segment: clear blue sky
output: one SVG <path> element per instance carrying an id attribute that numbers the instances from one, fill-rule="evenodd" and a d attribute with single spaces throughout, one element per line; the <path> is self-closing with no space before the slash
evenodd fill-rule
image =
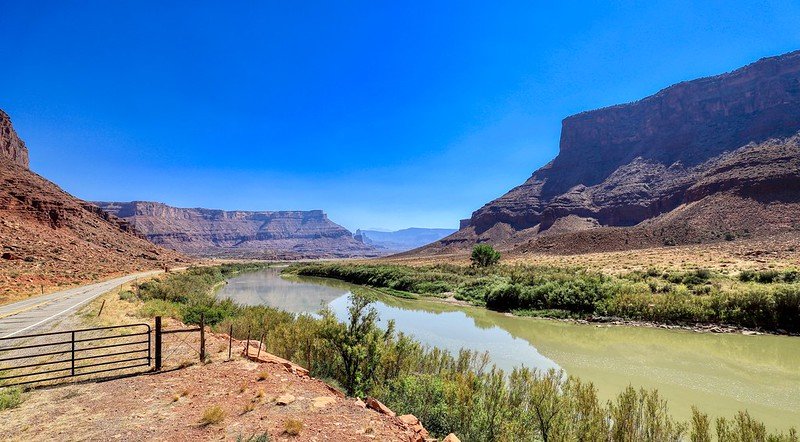
<path id="1" fill-rule="evenodd" d="M 457 227 L 458 220 L 521 182 L 557 154 L 561 118 L 577 112 L 641 98 L 675 82 L 728 71 L 762 57 L 800 49 L 800 1 L 792 1 L 402 2 L 308 2 L 274 1 L 191 2 L 105 1 L 63 2 L 0 1 L 0 107 L 8 112 L 30 149 L 33 169 L 81 198 L 92 200 L 156 200 L 179 206 L 263 210 L 323 208 L 333 220 L 349 228 Z"/>

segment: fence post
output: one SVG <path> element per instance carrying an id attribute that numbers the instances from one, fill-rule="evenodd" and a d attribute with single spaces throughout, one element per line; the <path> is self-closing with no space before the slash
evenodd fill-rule
<path id="1" fill-rule="evenodd" d="M 229 347 L 228 358 L 229 362 L 231 360 L 232 352 L 232 338 L 233 326 L 231 323 L 229 331 Z"/>
<path id="2" fill-rule="evenodd" d="M 261 346 L 264 340 L 264 336 L 262 333 L 261 339 L 259 342 L 259 346 L 258 351 L 256 357 L 257 360 L 260 357 L 261 347 Z"/>
<path id="3" fill-rule="evenodd" d="M 161 371 L 162 361 L 162 320 L 161 316 L 156 316 L 155 319 L 155 371 Z"/>
<path id="4" fill-rule="evenodd" d="M 200 315 L 200 359 L 201 363 L 205 362 L 205 332 L 204 330 L 205 326 L 204 315 L 202 312 Z"/>
<path id="5" fill-rule="evenodd" d="M 75 331 L 72 331 L 71 334 L 71 376 L 75 376 Z"/>
<path id="6" fill-rule="evenodd" d="M 245 357 L 248 358 L 249 356 L 249 350 L 250 332 L 250 328 L 248 328 L 246 343 L 245 350 Z"/>

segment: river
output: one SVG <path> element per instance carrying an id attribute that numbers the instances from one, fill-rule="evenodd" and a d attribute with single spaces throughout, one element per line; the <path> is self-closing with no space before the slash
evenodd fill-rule
<path id="1" fill-rule="evenodd" d="M 516 317 L 475 307 L 456 306 L 431 300 L 408 300 L 380 295 L 375 305 L 382 321 L 395 320 L 397 330 L 413 336 L 422 343 L 454 351 L 463 348 L 489 353 L 493 363 L 506 370 L 516 366 L 563 369 L 566 373 L 594 383 L 601 398 L 610 399 L 627 386 L 655 388 L 668 400 L 672 412 L 677 418 L 688 419 L 692 404 L 711 415 L 732 417 L 736 411 L 745 409 L 772 429 L 785 430 L 792 426 L 800 427 L 800 338 L 786 336 L 696 333 L 690 331 L 637 327 L 576 324 L 544 319 Z M 326 305 L 341 319 L 346 318 L 350 284 L 319 278 L 281 278 L 280 269 L 272 268 L 234 277 L 217 294 L 221 297 L 228 297 L 243 305 L 266 305 L 297 313 L 314 313 Z"/>

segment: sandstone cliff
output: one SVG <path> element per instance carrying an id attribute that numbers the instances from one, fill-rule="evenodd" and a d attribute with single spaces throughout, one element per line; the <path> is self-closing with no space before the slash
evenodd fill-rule
<path id="1" fill-rule="evenodd" d="M 13 127 L 9 116 L 4 111 L 0 110 L 0 160 L 4 162 L 10 162 L 25 168 L 29 168 L 29 160 L 28 151 L 23 141 L 17 135 Z"/>
<path id="2" fill-rule="evenodd" d="M 465 248 L 476 242 L 489 241 L 509 250 L 522 245 L 525 250 L 552 250 L 571 252 L 689 243 L 799 229 L 797 223 L 791 222 L 800 201 L 800 172 L 797 134 L 800 130 L 800 51 L 766 59 L 726 74 L 680 83 L 637 102 L 586 112 L 566 118 L 563 122 L 559 155 L 519 186 L 474 212 L 460 231 L 425 251 L 432 252 Z M 586 241 L 590 236 L 603 236 L 603 241 Z"/>
<path id="3" fill-rule="evenodd" d="M 101 202 L 95 203 L 103 210 L 129 222 L 151 242 L 192 255 L 201 256 L 282 259 L 333 257 L 372 256 L 377 253 L 374 248 L 355 240 L 347 229 L 330 221 L 321 210 L 303 211 L 228 211 L 198 208 L 178 208 L 155 202 Z"/>
<path id="4" fill-rule="evenodd" d="M 177 253 L 154 245 L 134 234 L 127 223 L 65 192 L 56 185 L 28 169 L 28 153 L 24 143 L 16 135 L 7 114 L 0 112 L 0 216 L 0 303 L 41 290 L 42 286 L 46 287 L 85 282 L 112 275 L 160 267 L 188 261 Z"/>

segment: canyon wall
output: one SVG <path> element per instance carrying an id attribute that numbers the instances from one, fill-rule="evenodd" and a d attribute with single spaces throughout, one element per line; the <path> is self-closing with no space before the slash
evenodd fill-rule
<path id="1" fill-rule="evenodd" d="M 135 201 L 131 202 L 96 202 L 101 209 L 129 222 L 151 242 L 189 254 L 203 256 L 285 259 L 332 257 L 373 256 L 377 253 L 375 249 L 354 239 L 352 233 L 343 227 L 330 221 L 322 210 L 300 211 L 229 211 L 200 208 L 179 208 L 156 202 Z"/>
<path id="2" fill-rule="evenodd" d="M 796 152 L 797 139 L 792 137 L 800 131 L 800 50 L 780 56 L 767 58 L 729 73 L 676 84 L 640 101 L 577 114 L 563 120 L 559 154 L 549 163 L 535 172 L 526 182 L 475 211 L 468 221 L 462 222 L 460 231 L 435 246 L 431 250 L 452 244 L 462 247 L 486 241 L 512 248 L 541 235 L 590 230 L 602 227 L 628 227 L 637 225 L 719 192 L 733 193 L 742 198 L 769 200 L 770 193 L 779 190 L 791 201 L 798 194 L 786 195 L 786 191 L 797 190 L 799 181 Z"/>
<path id="3" fill-rule="evenodd" d="M 29 170 L 27 149 L 14 130 L 7 114 L 0 110 L 0 249 L 0 304 L 22 296 L 40 292 L 43 288 L 92 281 L 105 277 L 167 266 L 185 265 L 189 260 L 178 253 L 152 244 L 136 234 L 128 223 L 108 213 L 101 211 L 97 206 L 74 197 L 43 177 Z"/>
<path id="4" fill-rule="evenodd" d="M 22 167 L 29 168 L 29 157 L 28 150 L 24 143 L 18 136 L 13 127 L 9 116 L 4 111 L 0 110 L 0 155 L 4 161 L 9 161 Z"/>

